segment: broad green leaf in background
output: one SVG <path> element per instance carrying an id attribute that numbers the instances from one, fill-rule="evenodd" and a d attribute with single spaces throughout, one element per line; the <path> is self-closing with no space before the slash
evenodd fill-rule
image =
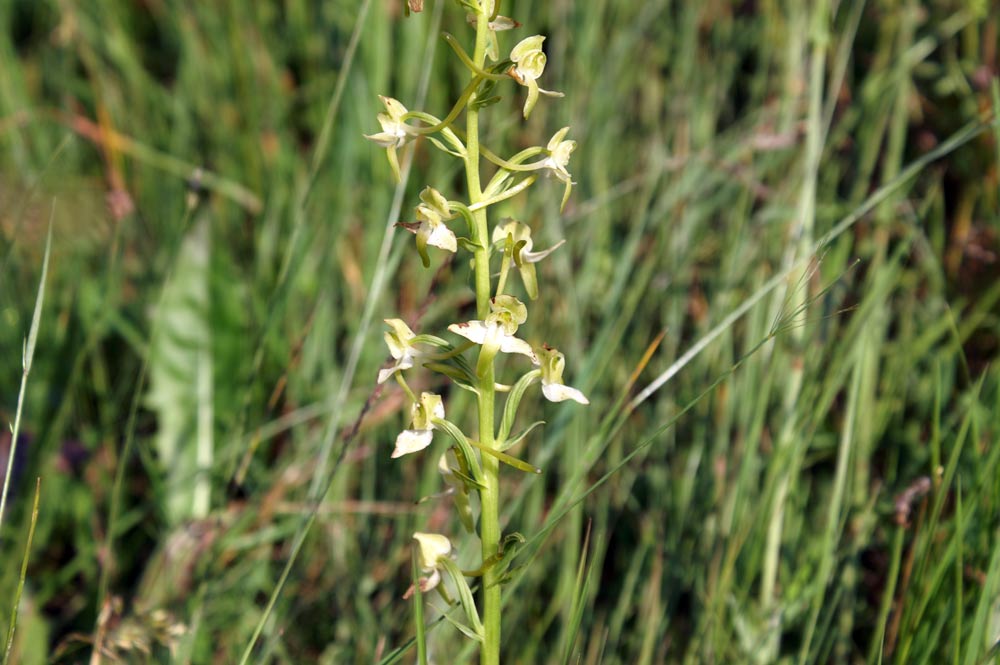
<path id="1" fill-rule="evenodd" d="M 210 300 L 210 257 L 211 253 L 209 220 L 203 216 L 193 226 L 183 241 L 160 304 L 153 312 L 155 334 L 149 350 L 150 386 L 146 401 L 149 408 L 156 414 L 158 429 L 154 442 L 166 480 L 162 505 L 168 521 L 175 525 L 187 519 L 204 517 L 209 509 L 208 476 L 212 458 L 212 330 L 209 322 Z"/>

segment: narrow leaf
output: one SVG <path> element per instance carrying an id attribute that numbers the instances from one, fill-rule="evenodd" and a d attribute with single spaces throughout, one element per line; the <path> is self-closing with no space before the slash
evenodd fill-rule
<path id="1" fill-rule="evenodd" d="M 530 371 L 520 378 L 511 390 L 505 402 L 504 411 L 499 432 L 496 440 L 501 443 L 500 448 L 505 449 L 511 447 L 503 444 L 512 429 L 520 402 L 525 392 L 541 375 L 541 371 L 536 369 Z"/>
<path id="2" fill-rule="evenodd" d="M 524 461 L 497 450 L 484 446 L 475 441 L 470 441 L 471 444 L 484 453 L 494 457 L 506 464 L 512 467 L 527 473 L 541 474 L 542 470 Z"/>
<path id="3" fill-rule="evenodd" d="M 499 448 L 500 450 L 505 451 L 519 444 L 531 431 L 540 426 L 545 424 L 545 421 L 535 421 L 524 430 L 518 434 L 512 437 L 501 446 Z"/>
<path id="4" fill-rule="evenodd" d="M 485 631 L 480 619 L 472 592 L 467 581 L 455 562 L 447 558 L 441 558 L 438 565 L 449 575 L 459 594 L 459 601 L 466 615 L 468 622 L 475 634 L 474 639 L 482 641 Z"/>
<path id="5" fill-rule="evenodd" d="M 469 471 L 476 484 L 481 485 L 485 485 L 485 481 L 469 441 L 463 432 L 455 425 L 448 420 L 434 418 L 432 423 L 453 438 L 458 445 L 459 449 L 464 456 L 469 466 Z"/>

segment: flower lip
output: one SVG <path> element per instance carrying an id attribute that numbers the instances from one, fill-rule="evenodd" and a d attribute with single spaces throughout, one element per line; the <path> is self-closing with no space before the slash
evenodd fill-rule
<path id="1" fill-rule="evenodd" d="M 564 385 L 562 376 L 565 366 L 565 355 L 544 343 L 541 348 L 535 349 L 542 375 L 541 379 L 543 396 L 550 401 L 557 402 L 572 400 L 585 405 L 590 403 L 587 397 L 578 389 Z"/>
<path id="2" fill-rule="evenodd" d="M 391 457 L 396 458 L 425 449 L 432 443 L 435 426 L 433 422 L 436 419 L 444 419 L 445 413 L 442 399 L 438 394 L 423 392 L 418 402 L 414 402 L 411 406 L 411 427 L 402 431 L 397 437 Z"/>

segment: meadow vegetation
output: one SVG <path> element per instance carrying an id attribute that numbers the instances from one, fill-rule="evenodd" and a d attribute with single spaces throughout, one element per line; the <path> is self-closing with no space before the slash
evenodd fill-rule
<path id="1" fill-rule="evenodd" d="M 525 400 L 522 421 L 546 420 L 515 452 L 544 473 L 505 471 L 501 523 L 526 537 L 504 590 L 504 663 L 988 663 L 997 659 L 1000 630 L 1000 195 L 1000 9 L 984 0 L 733 0 L 503 0 L 503 12 L 526 26 L 501 36 L 503 52 L 530 34 L 546 34 L 545 87 L 566 92 L 521 119 L 524 89 L 508 85 L 482 128 L 484 142 L 506 154 L 545 142 L 558 127 L 572 126 L 574 192 L 561 215 L 562 182 L 543 180 L 505 212 L 533 226 L 536 248 L 567 242 L 537 267 L 544 290 L 521 334 L 536 344 L 553 339 L 572 361 L 566 373 L 592 403 L 585 409 Z M 428 332 L 477 316 L 469 261 L 435 254 L 425 270 L 403 229 L 425 184 L 464 182 L 458 166 L 419 142 L 398 188 L 373 134 L 380 93 L 443 115 L 461 92 L 468 73 L 440 38 L 442 31 L 469 38 L 462 13 L 428 0 L 422 14 L 403 18 L 404 0 L 238 2 L 12 0 L 0 4 L 0 472 L 11 477 L 0 528 L 0 638 L 5 662 L 412 663 L 411 535 L 457 528 L 435 464 L 399 464 L 388 457 L 411 408 L 402 389 L 375 381 L 388 359 L 381 320 L 395 317 Z M 474 649 L 430 609 L 428 642 L 435 663 L 472 662 Z M 447 415 L 471 429 L 476 406 L 471 394 L 450 388 Z M 456 553 L 465 569 L 477 565 L 477 542 Z M 418 390 L 446 390 L 430 374 Z"/>

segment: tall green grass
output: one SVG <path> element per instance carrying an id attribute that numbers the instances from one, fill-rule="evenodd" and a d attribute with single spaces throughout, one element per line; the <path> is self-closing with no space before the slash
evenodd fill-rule
<path id="1" fill-rule="evenodd" d="M 541 228 L 540 247 L 566 236 L 568 243 L 545 263 L 545 309 L 524 331 L 532 341 L 565 340 L 569 380 L 592 398 L 593 408 L 560 413 L 540 404 L 523 417 L 548 421 L 516 453 L 545 470 L 540 479 L 511 477 L 505 529 L 526 535 L 506 597 L 504 663 L 984 663 L 995 657 L 1000 630 L 1000 388 L 993 364 L 998 346 L 1000 157 L 995 75 L 1000 14 L 985 2 L 846 1 L 825 3 L 506 0 L 503 11 L 549 35 L 547 82 L 567 99 L 537 107 L 527 125 L 485 127 L 516 149 L 570 123 L 580 144 L 571 167 L 578 184 L 565 216 L 557 215 L 558 190 L 510 205 L 507 213 Z M 0 6 L 0 418 L 13 424 L 53 198 L 57 199 L 45 300 L 22 414 L 19 463 L 0 533 L 0 634 L 7 636 L 32 517 L 34 477 L 43 479 L 11 662 L 81 662 L 99 644 L 105 662 L 187 662 L 412 662 L 409 539 L 415 528 L 449 529 L 447 504 L 429 497 L 442 489 L 433 468 L 388 463 L 393 437 L 406 416 L 400 392 L 374 389 L 384 352 L 376 322 L 392 314 L 430 330 L 473 303 L 468 265 L 423 270 L 392 229 L 424 185 L 460 177 L 418 149 L 406 185 L 394 193 L 383 154 L 360 137 L 374 130 L 380 91 L 416 107 L 425 77 L 459 77 L 435 33 L 467 30 L 450 6 L 436 28 L 433 9 L 403 21 L 402 2 L 15 2 Z M 462 643 L 428 610 L 429 656 L 437 663 L 463 662 Z M 425 107 L 445 110 L 460 87 L 430 86 Z M 113 218 L 104 197 L 117 187 L 135 208 Z M 451 395 L 449 415 L 460 414 L 462 395 Z M 4 466 L 10 438 L 0 435 Z"/>

